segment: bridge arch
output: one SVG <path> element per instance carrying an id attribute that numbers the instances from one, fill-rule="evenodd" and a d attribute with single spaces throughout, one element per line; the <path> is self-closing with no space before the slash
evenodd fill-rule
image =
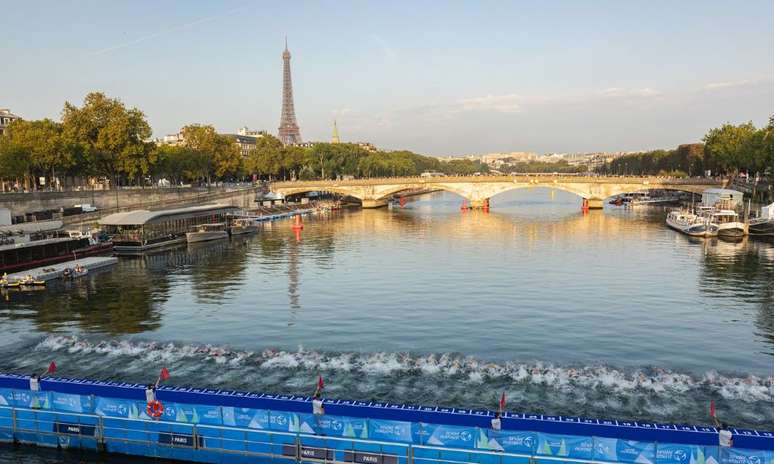
<path id="1" fill-rule="evenodd" d="M 364 197 L 356 192 L 350 187 L 332 187 L 327 186 L 323 187 L 310 187 L 288 188 L 284 188 L 276 189 L 275 192 L 281 194 L 285 197 L 313 192 L 322 192 L 335 193 L 344 196 L 353 197 L 363 201 Z"/>

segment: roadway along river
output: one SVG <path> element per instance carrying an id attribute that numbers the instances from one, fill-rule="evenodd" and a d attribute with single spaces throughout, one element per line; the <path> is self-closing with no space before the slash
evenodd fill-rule
<path id="1" fill-rule="evenodd" d="M 174 383 L 310 395 L 319 371 L 326 379 L 326 394 L 332 397 L 453 406 L 495 408 L 500 391 L 507 391 L 509 409 L 528 412 L 707 424 L 709 399 L 715 398 L 719 416 L 735 425 L 774 430 L 774 244 L 750 240 L 734 243 L 690 240 L 664 227 L 664 210 L 606 208 L 583 216 L 578 197 L 557 190 L 516 190 L 493 198 L 491 213 L 460 213 L 461 198 L 443 192 L 410 201 L 405 209 L 354 211 L 307 219 L 299 242 L 286 221 L 268 225 L 255 237 L 183 248 L 139 259 L 123 259 L 115 269 L 66 286 L 59 283 L 43 292 L 9 294 L 0 307 L 0 371 L 39 372 L 54 358 L 62 375 L 147 382 L 165 365 L 171 370 Z M 25 462 L 52 462 L 24 451 L 12 458 Z"/>

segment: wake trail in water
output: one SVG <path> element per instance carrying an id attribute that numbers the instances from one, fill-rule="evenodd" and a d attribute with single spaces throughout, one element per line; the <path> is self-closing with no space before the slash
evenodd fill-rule
<path id="1" fill-rule="evenodd" d="M 311 394 L 318 372 L 326 377 L 326 394 L 330 397 L 471 408 L 494 408 L 501 390 L 509 397 L 509 409 L 522 412 L 702 424 L 709 423 L 708 406 L 711 399 L 716 401 L 720 418 L 737 426 L 774 429 L 774 377 L 741 376 L 713 371 L 697 374 L 654 367 L 624 369 L 606 365 L 563 366 L 542 362 L 516 362 L 492 363 L 459 354 L 441 354 L 326 352 L 300 349 L 293 351 L 268 349 L 253 351 L 235 349 L 225 346 L 167 343 L 130 340 L 99 340 L 73 336 L 51 335 L 16 347 L 0 358 L 0 371 L 35 372 L 55 358 L 63 376 L 143 382 L 151 381 L 161 367 L 169 367 L 175 384 L 294 394 Z"/>

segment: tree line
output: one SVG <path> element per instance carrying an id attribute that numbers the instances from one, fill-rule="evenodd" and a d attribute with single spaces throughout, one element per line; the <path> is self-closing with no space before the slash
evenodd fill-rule
<path id="1" fill-rule="evenodd" d="M 571 165 L 565 160 L 561 160 L 553 162 L 534 160 L 522 161 L 508 164 L 498 168 L 501 172 L 508 173 L 558 173 L 565 174 L 586 172 L 589 168 L 585 165 Z"/>
<path id="2" fill-rule="evenodd" d="M 152 131 L 143 112 L 136 108 L 128 108 L 119 100 L 98 92 L 87 94 L 81 106 L 65 103 L 60 120 L 15 120 L 7 128 L 6 135 L 0 138 L 0 182 L 10 183 L 20 189 L 65 188 L 92 180 L 113 186 L 128 185 L 152 185 L 165 178 L 172 184 L 243 180 L 257 178 L 269 180 L 282 179 L 333 179 L 345 176 L 365 177 L 418 175 L 425 171 L 438 171 L 450 174 L 469 174 L 489 171 L 486 166 L 470 160 L 455 160 L 448 162 L 406 151 L 370 151 L 356 144 L 339 144 L 319 143 L 308 147 L 284 146 L 277 138 L 267 134 L 257 138 L 256 145 L 245 157 L 232 137 L 218 133 L 212 125 L 190 124 L 181 129 L 182 142 L 178 144 L 158 144 L 150 140 Z"/>
<path id="3" fill-rule="evenodd" d="M 627 155 L 615 159 L 599 168 L 599 172 L 605 174 L 634 175 L 668 175 L 680 177 L 710 174 L 734 176 L 743 173 L 750 175 L 771 175 L 774 168 L 774 115 L 765 127 L 758 128 L 751 122 L 735 125 L 728 123 L 710 130 L 703 138 L 703 143 L 679 145 L 675 150 L 657 150 Z"/>

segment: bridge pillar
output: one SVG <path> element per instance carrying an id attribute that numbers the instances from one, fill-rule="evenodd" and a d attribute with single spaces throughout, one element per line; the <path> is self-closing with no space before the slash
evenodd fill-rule
<path id="1" fill-rule="evenodd" d="M 362 202 L 361 207 L 365 209 L 370 208 L 378 208 L 387 206 L 387 200 L 385 199 L 372 200 L 370 199 L 363 199 Z"/>
<path id="2" fill-rule="evenodd" d="M 590 198 L 588 200 L 588 208 L 591 209 L 603 209 L 604 207 L 604 199 Z"/>

